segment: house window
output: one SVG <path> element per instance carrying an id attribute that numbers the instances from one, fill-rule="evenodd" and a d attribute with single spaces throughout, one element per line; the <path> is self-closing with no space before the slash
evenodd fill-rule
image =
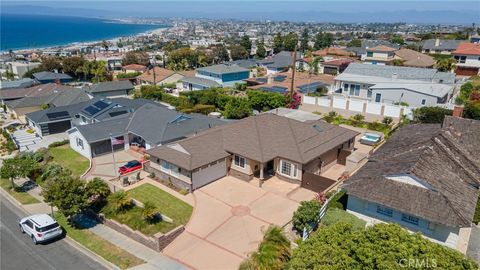
<path id="1" fill-rule="evenodd" d="M 405 214 L 402 214 L 402 216 L 401 220 L 408 223 L 415 225 L 418 225 L 419 223 L 419 218 Z"/>
<path id="2" fill-rule="evenodd" d="M 289 177 L 296 178 L 297 176 L 297 171 L 298 167 L 297 165 L 284 160 L 281 160 L 280 173 Z"/>
<path id="3" fill-rule="evenodd" d="M 457 60 L 458 63 L 465 63 L 466 61 L 466 56 L 459 56 L 457 55 L 453 57 Z"/>
<path id="4" fill-rule="evenodd" d="M 245 168 L 245 158 L 238 155 L 235 155 L 234 160 L 235 167 L 236 166 L 241 168 Z"/>
<path id="5" fill-rule="evenodd" d="M 383 215 L 390 217 L 394 216 L 393 215 L 393 210 L 389 208 L 378 205 L 377 206 L 376 212 Z"/>
<path id="6" fill-rule="evenodd" d="M 349 95 L 352 96 L 359 96 L 360 94 L 360 85 L 352 84 L 347 85 L 349 86 Z M 346 88 L 345 88 L 346 90 L 348 89 Z"/>
<path id="7" fill-rule="evenodd" d="M 421 101 L 421 105 L 425 105 L 426 103 L 426 99 L 422 99 Z"/>
<path id="8" fill-rule="evenodd" d="M 367 57 L 373 57 L 373 52 L 367 52 Z"/>
<path id="9" fill-rule="evenodd" d="M 82 149 L 84 149 L 83 140 L 77 137 L 76 140 L 77 146 L 81 148 Z"/>

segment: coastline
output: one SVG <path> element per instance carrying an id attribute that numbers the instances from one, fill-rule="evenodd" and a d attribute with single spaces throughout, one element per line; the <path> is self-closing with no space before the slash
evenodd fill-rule
<path id="1" fill-rule="evenodd" d="M 36 51 L 48 50 L 63 49 L 71 47 L 82 46 L 87 46 L 95 44 L 101 42 L 105 40 L 109 42 L 115 43 L 124 38 L 134 38 L 147 35 L 158 35 L 172 26 L 164 24 L 155 24 L 153 23 L 149 25 L 158 25 L 159 28 L 152 29 L 134 34 L 125 35 L 117 36 L 112 38 L 87 41 L 70 42 L 63 44 L 56 44 L 38 47 L 21 48 L 17 49 L 12 49 L 11 51 L 15 53 L 20 53 Z M 135 22 L 123 19 L 110 19 L 97 17 L 96 19 L 104 20 L 105 23 L 124 24 L 141 24 Z M 0 54 L 4 54 L 9 52 L 10 50 L 0 50 Z M 140 23 L 145 25 L 148 23 Z"/>

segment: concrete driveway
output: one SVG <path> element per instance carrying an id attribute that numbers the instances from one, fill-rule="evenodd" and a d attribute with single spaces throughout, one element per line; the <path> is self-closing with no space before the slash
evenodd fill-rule
<path id="1" fill-rule="evenodd" d="M 186 231 L 163 251 L 167 255 L 194 269 L 238 269 L 239 264 L 253 251 L 257 248 L 263 237 L 264 231 L 272 224 L 282 226 L 290 221 L 293 213 L 298 208 L 298 186 L 288 192 L 282 189 L 278 190 L 271 188 L 260 188 L 254 184 L 245 182 L 232 177 L 228 176 L 194 191 L 195 207 L 192 216 L 186 227 Z M 313 193 L 305 192 L 303 200 L 313 198 Z M 290 198 L 288 194 L 294 194 L 296 199 Z"/>
<path id="2" fill-rule="evenodd" d="M 84 178 L 88 179 L 92 179 L 95 177 L 99 177 L 103 179 L 108 180 L 118 176 L 118 168 L 123 165 L 129 161 L 134 160 L 139 160 L 143 159 L 143 155 L 139 153 L 135 152 L 131 150 L 124 150 L 120 151 L 116 151 L 114 154 L 114 159 L 111 153 L 95 157 L 92 160 L 91 168 Z"/>

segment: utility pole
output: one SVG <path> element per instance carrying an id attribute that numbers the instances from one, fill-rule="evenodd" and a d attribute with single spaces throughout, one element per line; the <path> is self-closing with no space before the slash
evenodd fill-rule
<path id="1" fill-rule="evenodd" d="M 298 44 L 296 44 L 294 48 L 292 63 L 292 75 L 291 79 L 290 96 L 291 100 L 293 100 L 295 84 L 294 85 L 295 76 L 296 66 L 296 62 L 297 50 Z"/>

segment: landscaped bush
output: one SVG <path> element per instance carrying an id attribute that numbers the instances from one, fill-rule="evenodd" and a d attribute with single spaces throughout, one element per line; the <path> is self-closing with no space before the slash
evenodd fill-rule
<path id="1" fill-rule="evenodd" d="M 307 241 L 303 242 L 295 249 L 286 269 L 294 270 L 299 269 L 415 269 L 425 268 L 440 269 L 478 269 L 478 264 L 457 251 L 432 242 L 418 234 L 412 234 L 396 224 L 378 224 L 362 230 L 355 230 L 352 225 L 340 222 L 329 226 L 324 226 L 311 235 Z M 407 266 L 409 260 L 420 263 L 424 266 L 414 267 Z M 431 267 L 424 267 L 427 261 Z"/>
<path id="2" fill-rule="evenodd" d="M 107 201 L 108 203 L 105 210 L 108 213 L 118 213 L 123 211 L 132 206 L 132 201 L 130 197 L 126 192 L 122 191 L 118 191 L 113 193 L 108 196 Z"/>
<path id="3" fill-rule="evenodd" d="M 341 222 L 347 223 L 352 225 L 353 229 L 364 229 L 366 224 L 366 222 L 358 218 L 354 215 L 349 213 L 344 210 L 336 208 L 329 208 L 326 213 L 321 222 L 323 226 L 324 225 L 328 226 Z"/>
<path id="4" fill-rule="evenodd" d="M 134 78 L 142 74 L 141 72 L 131 72 L 127 73 L 121 73 L 117 74 L 116 78 L 117 77 L 119 79 L 130 78 Z"/>
<path id="5" fill-rule="evenodd" d="M 62 141 L 56 142 L 54 142 L 48 145 L 48 148 L 52 148 L 64 145 L 69 144 L 69 140 L 67 139 Z"/>
<path id="6" fill-rule="evenodd" d="M 141 215 L 142 215 L 143 219 L 149 222 L 152 222 L 158 216 L 158 212 L 155 205 L 151 202 L 150 201 L 146 201 L 144 204 Z"/>
<path id="7" fill-rule="evenodd" d="M 327 193 L 327 197 L 329 197 L 330 199 L 329 201 L 328 208 L 333 208 L 346 209 L 346 204 L 348 199 L 345 191 L 343 190 L 342 190 L 337 193 L 333 193 L 336 191 L 334 191 Z"/>
<path id="8" fill-rule="evenodd" d="M 393 121 L 393 118 L 388 116 L 386 116 L 382 119 L 382 123 L 386 125 L 390 125 Z"/>
<path id="9" fill-rule="evenodd" d="M 361 127 L 366 123 L 364 122 L 365 118 L 366 117 L 361 114 L 356 114 L 353 116 L 349 118 L 351 119 L 349 119 L 352 126 L 359 127 Z"/>
<path id="10" fill-rule="evenodd" d="M 207 115 L 210 113 L 215 111 L 215 106 L 213 105 L 209 105 L 197 104 L 192 108 L 182 109 L 181 112 L 189 114 L 190 113 L 199 113 Z"/>
<path id="11" fill-rule="evenodd" d="M 321 203 L 317 200 L 313 200 L 309 201 L 302 201 L 299 207 L 294 213 L 292 218 L 293 226 L 297 232 L 301 233 L 305 228 L 310 229 L 318 220 L 319 216 L 319 212 L 321 208 Z"/>
<path id="12" fill-rule="evenodd" d="M 413 122 L 420 123 L 443 123 L 443 121 L 446 115 L 452 115 L 452 110 L 433 106 L 435 107 L 424 107 L 418 108 L 413 110 Z"/>

